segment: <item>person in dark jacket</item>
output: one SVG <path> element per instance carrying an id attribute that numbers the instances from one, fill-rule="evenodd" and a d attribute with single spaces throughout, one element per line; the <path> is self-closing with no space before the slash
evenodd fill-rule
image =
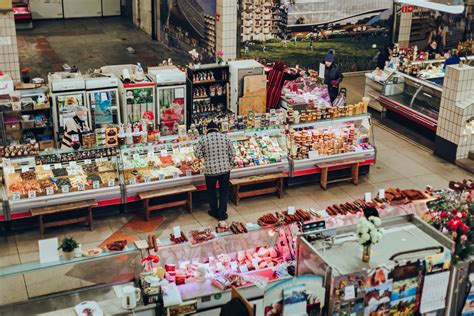
<path id="1" fill-rule="evenodd" d="M 328 90 L 331 102 L 333 102 L 337 97 L 339 93 L 339 86 L 343 79 L 343 75 L 340 67 L 335 61 L 335 51 L 331 48 L 326 55 L 324 59 L 325 69 L 324 79 L 324 83 L 328 86 Z"/>
<path id="2" fill-rule="evenodd" d="M 428 54 L 428 58 L 430 59 L 434 59 L 436 58 L 436 54 L 440 54 L 441 53 L 441 49 L 440 51 L 437 41 L 433 40 L 430 44 L 430 45 L 427 46 L 426 51 Z"/>
<path id="3" fill-rule="evenodd" d="M 443 69 L 446 69 L 446 66 L 451 65 L 455 65 L 459 64 L 461 60 L 459 56 L 458 55 L 458 51 L 455 49 L 451 50 L 450 50 L 448 54 L 449 56 L 445 61 Z"/>
<path id="4" fill-rule="evenodd" d="M 382 70 L 385 68 L 386 64 L 386 62 L 391 60 L 392 55 L 394 46 L 395 45 L 391 44 L 389 45 L 388 45 L 381 50 L 377 57 L 377 67 Z"/>

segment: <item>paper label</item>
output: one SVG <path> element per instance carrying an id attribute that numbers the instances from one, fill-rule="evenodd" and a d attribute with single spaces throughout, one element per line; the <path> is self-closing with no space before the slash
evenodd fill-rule
<path id="1" fill-rule="evenodd" d="M 76 161 L 70 161 L 69 164 L 72 168 L 73 167 L 77 165 Z"/>
<path id="2" fill-rule="evenodd" d="M 192 172 L 190 170 L 186 170 L 186 176 L 188 177 L 192 176 Z"/>
<path id="3" fill-rule="evenodd" d="M 366 194 L 365 192 L 365 202 L 370 202 L 372 201 L 372 197 L 371 192 L 367 192 Z"/>
<path id="4" fill-rule="evenodd" d="M 216 263 L 216 267 L 218 271 L 223 271 L 224 269 L 224 268 L 223 264 L 219 261 Z"/>
<path id="5" fill-rule="evenodd" d="M 426 313 L 444 308 L 446 303 L 446 298 L 449 281 L 450 272 L 447 271 L 425 276 L 424 281 L 421 300 L 420 309 L 420 313 Z"/>
<path id="6" fill-rule="evenodd" d="M 93 189 L 97 189 L 100 188 L 100 182 L 98 181 L 93 181 Z"/>
<path id="7" fill-rule="evenodd" d="M 114 179 L 110 179 L 109 181 L 108 179 L 108 187 L 114 187 L 115 185 L 115 180 Z"/>
<path id="8" fill-rule="evenodd" d="M 54 190 L 53 187 L 47 187 L 46 190 L 46 194 L 47 196 L 52 195 L 54 194 Z"/>
<path id="9" fill-rule="evenodd" d="M 60 163 L 56 163 L 55 165 L 54 163 L 54 169 L 58 169 L 62 168 L 62 165 Z"/>
<path id="10" fill-rule="evenodd" d="M 46 165 L 43 165 L 43 169 L 46 170 L 50 170 L 51 168 L 52 167 L 48 164 L 44 164 Z"/>
<path id="11" fill-rule="evenodd" d="M 295 207 L 293 206 L 288 206 L 288 215 L 294 215 L 296 211 Z"/>
<path id="12" fill-rule="evenodd" d="M 175 171 L 174 173 L 173 171 L 173 178 L 178 178 L 179 177 L 179 173 Z"/>
<path id="13" fill-rule="evenodd" d="M 244 273 L 249 271 L 247 265 L 244 264 L 244 265 L 239 266 L 239 268 L 240 272 Z"/>
<path id="14" fill-rule="evenodd" d="M 347 286 L 345 287 L 345 291 L 344 300 L 350 300 L 355 299 L 355 288 L 352 284 L 351 286 Z"/>
<path id="15" fill-rule="evenodd" d="M 185 147 L 180 147 L 179 150 L 179 152 L 185 154 L 187 150 L 187 148 Z"/>
<path id="16" fill-rule="evenodd" d="M 68 185 L 64 185 L 60 187 L 62 188 L 61 189 L 62 193 L 69 193 L 69 187 Z"/>
<path id="17" fill-rule="evenodd" d="M 164 149 L 160 151 L 160 155 L 163 157 L 169 156 L 168 155 L 168 151 L 165 149 Z"/>
<path id="18" fill-rule="evenodd" d="M 18 192 L 13 192 L 12 195 L 12 200 L 15 201 L 20 200 L 21 198 L 21 194 Z"/>
<path id="19" fill-rule="evenodd" d="M 180 237 L 181 235 L 181 231 L 180 226 L 177 226 L 173 227 L 173 233 L 176 238 Z"/>
<path id="20" fill-rule="evenodd" d="M 83 183 L 79 183 L 78 186 L 78 190 L 80 191 L 84 191 L 85 189 L 85 184 Z"/>
<path id="21" fill-rule="evenodd" d="M 173 154 L 178 154 L 180 152 L 179 148 L 173 148 Z"/>
<path id="22" fill-rule="evenodd" d="M 152 158 L 153 158 L 155 154 L 154 155 L 154 151 L 148 151 L 147 153 L 147 157 Z"/>
<path id="23" fill-rule="evenodd" d="M 385 190 L 383 189 L 379 189 L 379 193 L 378 194 L 379 198 L 383 199 L 384 197 L 385 199 Z"/>
<path id="24" fill-rule="evenodd" d="M 252 258 L 252 262 L 251 260 L 253 267 L 254 265 L 255 269 L 258 269 L 259 265 L 259 259 L 255 258 L 253 260 Z"/>
<path id="25" fill-rule="evenodd" d="M 136 184 L 136 180 L 137 179 L 133 178 L 129 180 L 129 184 L 132 185 Z"/>
<path id="26" fill-rule="evenodd" d="M 238 262 L 233 261 L 231 263 L 230 261 L 230 266 L 233 271 L 237 271 L 238 266 L 237 263 Z"/>
<path id="27" fill-rule="evenodd" d="M 59 244 L 58 238 L 50 238 L 52 239 L 47 239 L 39 240 L 38 243 L 39 255 L 40 263 L 56 262 L 60 260 L 58 248 L 58 242 Z"/>
<path id="28" fill-rule="evenodd" d="M 29 171 L 29 167 L 28 166 L 24 166 L 22 167 L 21 168 L 21 172 L 24 173 Z"/>
<path id="29" fill-rule="evenodd" d="M 147 183 L 151 182 L 151 176 L 144 176 L 144 182 Z"/>
<path id="30" fill-rule="evenodd" d="M 86 159 L 84 163 L 86 164 L 90 164 L 93 162 L 89 159 Z"/>
<path id="31" fill-rule="evenodd" d="M 132 154 L 134 155 L 132 156 L 134 160 L 138 160 L 140 158 L 139 154 L 135 153 L 136 154 Z"/>
<path id="32" fill-rule="evenodd" d="M 28 198 L 36 198 L 36 191 L 28 191 Z"/>

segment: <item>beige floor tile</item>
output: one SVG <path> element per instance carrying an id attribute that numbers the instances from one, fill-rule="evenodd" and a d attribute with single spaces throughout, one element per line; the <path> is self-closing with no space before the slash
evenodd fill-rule
<path id="1" fill-rule="evenodd" d="M 29 297 L 35 297 L 74 289 L 81 288 L 81 280 L 67 276 L 66 273 L 74 266 L 70 265 L 66 265 L 47 269 L 39 270 L 24 274 L 27 289 Z"/>
<path id="2" fill-rule="evenodd" d="M 362 183 L 357 185 L 349 184 L 341 187 L 352 199 L 353 200 L 360 199 L 364 199 L 364 194 L 368 192 L 370 192 L 374 198 L 378 191 L 378 187 L 377 186 L 370 183 Z"/>
<path id="3" fill-rule="evenodd" d="M 428 175 L 425 175 L 412 178 L 409 180 L 411 181 L 415 184 L 415 188 L 420 189 L 420 190 L 425 188 L 429 185 L 436 189 L 441 189 L 446 188 L 448 187 L 449 179 L 440 176 L 436 174 L 432 174 Z"/>
<path id="4" fill-rule="evenodd" d="M 404 177 L 402 174 L 393 169 L 382 161 L 378 160 L 376 164 L 372 166 L 371 167 L 369 174 L 366 176 L 369 182 L 373 184 L 386 181 L 393 180 L 403 179 Z"/>
<path id="5" fill-rule="evenodd" d="M 15 275 L 2 278 L 0 284 L 0 305 L 10 304 L 27 300 L 28 299 L 28 295 L 23 277 L 23 275 Z"/>
<path id="6" fill-rule="evenodd" d="M 15 235 L 11 235 L 6 238 L 0 237 L 0 255 L 13 255 L 18 253 Z"/>
<path id="7" fill-rule="evenodd" d="M 30 262 L 39 261 L 39 252 L 37 251 L 33 251 L 35 252 L 22 252 L 19 254 L 20 260 L 22 264 Z"/>
<path id="8" fill-rule="evenodd" d="M 12 254 L 14 255 L 10 255 L 0 256 L 0 267 L 5 267 L 20 264 L 20 258 L 18 254 Z M 3 283 L 3 280 L 2 281 Z"/>

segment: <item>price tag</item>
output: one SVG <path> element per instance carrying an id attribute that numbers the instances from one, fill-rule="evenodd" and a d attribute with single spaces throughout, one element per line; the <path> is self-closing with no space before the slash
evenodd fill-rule
<path id="1" fill-rule="evenodd" d="M 382 199 L 386 198 L 385 197 L 385 190 L 383 189 L 379 189 L 378 197 Z"/>
<path id="2" fill-rule="evenodd" d="M 13 167 L 9 166 L 9 167 L 4 168 L 5 174 L 10 174 L 15 172 L 15 169 Z"/>
<path id="3" fill-rule="evenodd" d="M 185 147 L 180 147 L 179 149 L 180 153 L 186 154 L 185 153 L 187 152 L 187 148 Z"/>
<path id="4" fill-rule="evenodd" d="M 46 165 L 43 165 L 43 169 L 46 170 L 50 170 L 51 168 L 52 167 L 48 164 L 44 164 Z"/>
<path id="5" fill-rule="evenodd" d="M 179 177 L 179 173 L 176 171 L 174 171 L 173 174 L 173 178 L 178 178 Z"/>
<path id="6" fill-rule="evenodd" d="M 223 264 L 219 261 L 216 263 L 216 267 L 218 271 L 223 271 L 224 269 L 224 268 Z"/>
<path id="7" fill-rule="evenodd" d="M 178 154 L 180 152 L 179 148 L 173 148 L 173 154 Z"/>
<path id="8" fill-rule="evenodd" d="M 147 183 L 151 182 L 151 176 L 144 176 L 144 182 Z"/>
<path id="9" fill-rule="evenodd" d="M 83 183 L 79 183 L 78 186 L 78 190 L 81 191 L 85 191 L 85 184 Z"/>
<path id="10" fill-rule="evenodd" d="M 164 180 L 165 178 L 165 174 L 163 173 L 159 173 L 159 180 Z"/>
<path id="11" fill-rule="evenodd" d="M 93 181 L 93 189 L 99 189 L 100 187 L 100 182 L 98 181 Z"/>
<path id="12" fill-rule="evenodd" d="M 160 151 L 160 155 L 163 157 L 169 156 L 168 155 L 168 151 L 165 149 L 164 149 Z"/>
<path id="13" fill-rule="evenodd" d="M 345 287 L 344 300 L 350 300 L 355 299 L 355 289 L 354 285 L 350 285 L 352 286 L 347 286 Z"/>
<path id="14" fill-rule="evenodd" d="M 138 153 L 134 153 L 136 154 L 132 154 L 134 155 L 132 156 L 134 160 L 138 160 L 140 157 Z"/>
<path id="15" fill-rule="evenodd" d="M 233 261 L 231 262 L 230 263 L 230 267 L 233 271 L 237 271 L 238 266 L 237 263 L 238 262 Z"/>
<path id="16" fill-rule="evenodd" d="M 133 178 L 129 180 L 129 184 L 132 185 L 136 184 L 136 180 L 137 179 Z"/>
<path id="17" fill-rule="evenodd" d="M 60 163 L 56 163 L 55 165 L 54 163 L 54 169 L 58 169 L 62 168 L 62 165 Z"/>
<path id="18" fill-rule="evenodd" d="M 28 198 L 32 199 L 30 198 L 36 198 L 36 191 L 28 191 Z"/>
<path id="19" fill-rule="evenodd" d="M 239 266 L 239 268 L 240 272 L 244 273 L 249 271 L 247 265 L 244 264 L 244 265 Z"/>
<path id="20" fill-rule="evenodd" d="M 177 237 L 181 236 L 181 231 L 180 226 L 176 226 L 174 227 L 173 228 L 173 233 L 176 238 L 179 238 Z"/>
<path id="21" fill-rule="evenodd" d="M 154 151 L 148 151 L 147 156 L 148 157 L 153 158 L 155 155 Z"/>
<path id="22" fill-rule="evenodd" d="M 64 185 L 60 187 L 62 188 L 61 189 L 62 193 L 69 193 L 69 187 L 68 185 Z"/>
<path id="23" fill-rule="evenodd" d="M 273 262 L 270 262 L 270 264 L 269 262 L 267 266 L 271 268 L 275 267 L 274 266 Z"/>
<path id="24" fill-rule="evenodd" d="M 53 187 L 47 187 L 46 190 L 46 194 L 47 196 L 52 195 L 54 194 L 54 190 Z"/>
<path id="25" fill-rule="evenodd" d="M 372 197 L 371 192 L 366 192 L 365 195 L 365 202 L 370 202 L 372 201 Z"/>
<path id="26" fill-rule="evenodd" d="M 114 187 L 115 185 L 115 180 L 114 179 L 110 179 L 109 181 L 108 179 L 108 187 Z"/>
<path id="27" fill-rule="evenodd" d="M 19 192 L 13 192 L 12 195 L 12 200 L 15 201 L 16 201 L 21 199 L 21 196 Z"/>
<path id="28" fill-rule="evenodd" d="M 73 167 L 77 165 L 77 162 L 75 161 L 70 161 L 69 164 L 72 168 Z"/>
<path id="29" fill-rule="evenodd" d="M 190 170 L 186 170 L 186 176 L 188 177 L 192 176 L 192 172 Z"/>
<path id="30" fill-rule="evenodd" d="M 255 258 L 253 260 L 252 258 L 252 262 L 251 260 L 253 267 L 254 265 L 255 269 L 259 269 L 258 268 L 259 259 Z"/>
<path id="31" fill-rule="evenodd" d="M 29 167 L 28 166 L 24 166 L 22 167 L 21 168 L 21 172 L 24 173 L 29 171 Z"/>
<path id="32" fill-rule="evenodd" d="M 89 159 L 86 159 L 84 163 L 86 164 L 90 164 L 93 162 Z"/>
<path id="33" fill-rule="evenodd" d="M 294 206 L 288 206 L 288 215 L 294 215 L 296 212 L 296 210 Z"/>

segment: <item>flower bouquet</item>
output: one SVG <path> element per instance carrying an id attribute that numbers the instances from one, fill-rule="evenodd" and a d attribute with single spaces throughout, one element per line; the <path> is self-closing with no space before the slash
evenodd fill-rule
<path id="1" fill-rule="evenodd" d="M 371 216 L 367 218 L 363 216 L 359 221 L 356 232 L 358 236 L 359 240 L 359 244 L 363 245 L 363 254 L 362 259 L 365 263 L 370 261 L 370 249 L 372 245 L 378 243 L 382 239 L 383 235 L 383 228 L 378 228 L 382 223 L 381 219 L 375 216 Z"/>
<path id="2" fill-rule="evenodd" d="M 217 50 L 216 55 L 216 59 L 218 64 L 222 64 L 223 62 L 223 58 L 224 54 L 222 50 Z"/>

